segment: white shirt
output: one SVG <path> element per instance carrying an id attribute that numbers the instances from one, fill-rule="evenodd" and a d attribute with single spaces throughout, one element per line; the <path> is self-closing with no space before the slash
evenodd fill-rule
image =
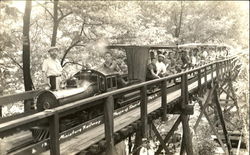
<path id="1" fill-rule="evenodd" d="M 203 53 L 202 53 L 204 58 L 206 59 L 208 55 L 207 51 L 203 51 Z"/>
<path id="2" fill-rule="evenodd" d="M 47 77 L 52 76 L 60 76 L 62 73 L 63 68 L 61 67 L 60 63 L 56 58 L 55 60 L 51 58 L 47 58 L 49 59 L 44 60 L 42 67 L 42 71 L 44 71 Z"/>
<path id="3" fill-rule="evenodd" d="M 197 62 L 197 60 L 195 56 L 192 56 L 191 59 L 193 65 L 199 64 Z"/>
<path id="4" fill-rule="evenodd" d="M 162 62 L 156 62 L 157 75 L 160 73 L 164 74 L 165 72 L 166 74 L 166 65 Z"/>

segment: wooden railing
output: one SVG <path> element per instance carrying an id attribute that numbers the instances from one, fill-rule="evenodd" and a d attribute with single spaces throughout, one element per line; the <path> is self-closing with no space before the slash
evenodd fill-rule
<path id="1" fill-rule="evenodd" d="M 2 119 L 1 120 L 2 114 L 2 107 L 6 105 L 11 104 L 11 103 L 14 104 L 20 101 L 23 102 L 24 106 L 24 112 L 23 114 L 26 112 L 29 112 L 31 108 L 31 105 L 34 104 L 34 100 L 33 100 L 37 95 L 40 91 L 41 90 L 37 90 L 33 91 L 28 91 L 16 94 L 3 96 L 0 97 L 0 123 Z M 17 114 L 21 116 L 22 116 L 22 114 Z"/>
<path id="2" fill-rule="evenodd" d="M 27 117 L 21 118 L 4 123 L 0 124 L 0 137 L 4 137 L 7 132 L 18 129 L 19 130 L 26 129 L 31 126 L 35 124 L 39 124 L 40 121 L 45 120 L 49 121 L 50 143 L 50 155 L 60 155 L 59 130 L 59 119 L 60 115 L 66 112 L 70 111 L 74 109 L 94 102 L 98 100 L 105 100 L 103 108 L 104 114 L 105 136 L 107 146 L 106 149 L 107 154 L 111 154 L 114 147 L 114 141 L 113 137 L 114 127 L 114 119 L 113 115 L 114 109 L 114 96 L 123 93 L 133 90 L 140 90 L 140 109 L 141 113 L 142 129 L 143 137 L 147 137 L 148 125 L 147 127 L 148 122 L 147 101 L 147 86 L 161 83 L 162 105 L 163 111 L 163 119 L 166 114 L 167 108 L 166 104 L 167 100 L 166 94 L 169 92 L 167 92 L 166 81 L 174 79 L 181 78 L 181 108 L 184 109 L 186 108 L 188 99 L 188 76 L 192 74 L 197 74 L 198 82 L 198 92 L 201 92 L 202 88 L 202 84 L 201 80 L 204 76 L 204 80 L 205 86 L 209 82 L 207 78 L 208 74 L 212 75 L 211 81 L 215 77 L 214 74 L 216 71 L 216 79 L 223 79 L 224 73 L 229 72 L 232 66 L 233 61 L 235 57 L 224 60 L 218 61 L 211 63 L 205 65 L 197 68 L 163 78 L 145 82 L 127 87 L 95 96 L 84 99 L 58 107 L 31 115 Z M 16 101 L 22 99 L 22 100 L 33 98 L 37 92 L 31 92 L 27 97 L 27 93 L 5 97 L 0 98 L 0 105 L 6 104 L 10 101 Z"/>

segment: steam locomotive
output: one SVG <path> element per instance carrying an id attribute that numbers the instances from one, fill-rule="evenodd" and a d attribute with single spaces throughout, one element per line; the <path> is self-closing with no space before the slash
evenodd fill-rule
<path id="1" fill-rule="evenodd" d="M 36 101 L 37 110 L 40 111 L 53 108 L 69 103 L 107 92 L 114 90 L 134 84 L 139 82 L 139 80 L 128 80 L 126 75 L 121 75 L 117 73 L 110 74 L 106 74 L 102 72 L 96 70 L 90 69 L 83 69 L 78 72 L 71 78 L 66 81 L 66 89 L 59 90 L 53 91 L 49 90 L 45 90 L 39 93 L 37 97 L 37 103 Z M 72 114 L 67 114 L 60 118 L 60 132 L 64 131 L 80 124 L 86 122 L 99 116 L 103 115 L 103 110 L 102 104 L 94 103 L 88 107 L 84 107 L 83 109 L 76 112 Z M 139 91 L 123 95 L 119 95 L 114 98 L 114 108 L 116 109 L 120 108 L 128 103 L 139 100 Z M 48 124 L 45 123 L 40 126 L 36 126 L 31 129 L 33 136 L 35 141 L 40 141 L 44 139 L 48 138 L 48 134 L 43 134 L 48 132 Z M 120 81 L 126 81 L 126 84 L 125 84 Z"/>

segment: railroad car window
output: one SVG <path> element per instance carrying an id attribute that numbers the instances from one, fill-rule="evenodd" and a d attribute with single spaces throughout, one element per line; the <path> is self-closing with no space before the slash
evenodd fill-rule
<path id="1" fill-rule="evenodd" d="M 112 77 L 112 87 L 117 87 L 117 82 L 115 81 L 117 81 L 116 77 Z"/>
<path id="2" fill-rule="evenodd" d="M 100 86 L 99 86 L 101 91 L 104 91 L 105 89 L 105 82 L 103 77 L 100 77 Z"/>
<path id="3" fill-rule="evenodd" d="M 112 84 L 111 78 L 107 78 L 107 88 L 111 88 L 112 87 L 111 83 Z"/>

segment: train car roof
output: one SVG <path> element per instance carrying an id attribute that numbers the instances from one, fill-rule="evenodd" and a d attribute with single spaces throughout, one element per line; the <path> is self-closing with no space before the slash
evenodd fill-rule
<path id="1" fill-rule="evenodd" d="M 207 47 L 224 47 L 231 48 L 231 46 L 224 44 L 219 44 L 205 43 L 190 43 L 186 44 L 178 45 L 179 48 L 192 48 Z"/>
<path id="2" fill-rule="evenodd" d="M 102 76 L 104 76 L 117 74 L 119 73 L 106 73 L 100 70 L 96 69 L 84 69 L 80 71 L 75 74 L 74 76 L 77 76 L 77 74 L 81 74 L 83 72 L 90 72 L 98 74 Z"/>
<path id="3" fill-rule="evenodd" d="M 114 44 L 112 45 L 108 45 L 107 48 L 110 49 L 123 48 L 125 48 L 123 49 L 128 48 L 143 47 L 151 49 L 169 49 L 178 48 L 178 46 L 176 45 L 168 45 L 170 46 L 164 45 L 136 45 L 120 44 Z"/>
<path id="4" fill-rule="evenodd" d="M 188 43 L 190 44 L 186 44 L 178 45 L 179 48 L 192 48 L 207 47 L 217 47 L 221 45 L 217 44 L 213 44 L 205 43 L 207 44 L 201 43 Z"/>

